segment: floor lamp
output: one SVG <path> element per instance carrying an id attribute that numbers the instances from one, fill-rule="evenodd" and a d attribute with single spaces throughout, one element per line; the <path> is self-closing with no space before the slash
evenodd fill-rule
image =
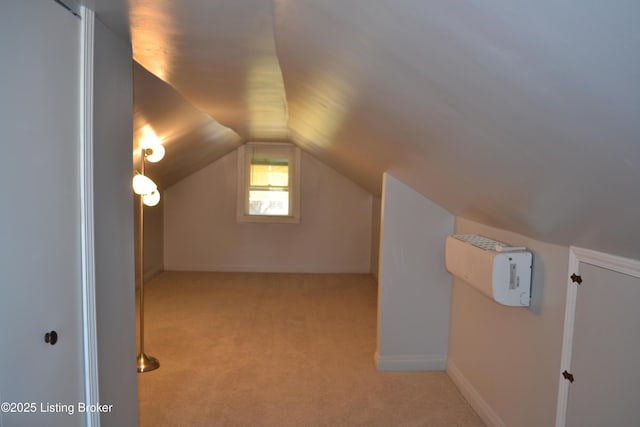
<path id="1" fill-rule="evenodd" d="M 158 204 L 160 200 L 160 194 L 155 183 L 145 175 L 145 160 L 154 163 L 160 160 L 164 157 L 165 150 L 156 138 L 145 138 L 141 143 L 140 172 L 135 174 L 133 178 L 133 192 L 139 196 L 139 308 L 138 313 L 139 317 L 138 321 L 139 327 L 139 353 L 137 356 L 137 371 L 140 373 L 151 371 L 157 369 L 160 365 L 159 361 L 154 357 L 146 355 L 144 351 L 144 206 L 154 206 Z"/>

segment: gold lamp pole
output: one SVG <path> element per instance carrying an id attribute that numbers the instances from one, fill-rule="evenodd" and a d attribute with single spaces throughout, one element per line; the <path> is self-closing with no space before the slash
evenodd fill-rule
<path id="1" fill-rule="evenodd" d="M 134 192 L 139 195 L 139 307 L 138 313 L 139 337 L 139 353 L 137 356 L 137 372 L 142 373 L 157 369 L 160 365 L 159 360 L 151 356 L 146 355 L 144 351 L 144 239 L 144 206 L 154 206 L 158 204 L 160 199 L 160 195 L 156 185 L 152 180 L 145 176 L 145 161 L 149 161 L 154 163 L 162 159 L 164 155 L 164 148 L 155 137 L 154 142 L 151 146 L 143 144 L 141 149 L 140 170 L 139 174 L 134 175 L 133 182 Z"/>

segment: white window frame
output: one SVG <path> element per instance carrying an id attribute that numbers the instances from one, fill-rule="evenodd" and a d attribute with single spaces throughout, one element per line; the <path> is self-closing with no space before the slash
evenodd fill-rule
<path id="1" fill-rule="evenodd" d="M 264 142 L 248 142 L 238 148 L 237 222 L 244 222 L 271 223 L 289 223 L 298 224 L 300 221 L 300 202 L 301 150 L 295 145 L 290 143 Z M 258 146 L 266 149 L 271 148 L 281 150 L 284 148 L 289 148 L 289 215 L 252 215 L 248 214 L 249 186 L 250 182 L 249 177 L 252 148 Z"/>

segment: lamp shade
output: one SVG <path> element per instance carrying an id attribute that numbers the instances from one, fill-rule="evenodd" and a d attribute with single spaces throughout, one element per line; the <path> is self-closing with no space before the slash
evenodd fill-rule
<path id="1" fill-rule="evenodd" d="M 155 163 L 159 161 L 164 157 L 165 153 L 165 148 L 159 143 L 145 149 L 145 159 L 151 163 Z"/>
<path id="2" fill-rule="evenodd" d="M 139 140 L 139 145 L 141 149 L 145 149 L 152 148 L 160 144 L 160 139 L 153 130 L 150 125 L 146 124 L 142 129 L 142 134 Z"/>
<path id="3" fill-rule="evenodd" d="M 133 178 L 133 182 L 132 183 L 134 192 L 140 195 L 144 195 L 149 194 L 157 190 L 157 186 L 152 180 L 145 176 L 140 174 L 136 174 Z"/>
<path id="4" fill-rule="evenodd" d="M 160 194 L 158 190 L 155 190 L 148 194 L 144 194 L 142 197 L 143 199 L 143 203 L 148 206 L 155 206 L 159 203 L 160 199 Z"/>

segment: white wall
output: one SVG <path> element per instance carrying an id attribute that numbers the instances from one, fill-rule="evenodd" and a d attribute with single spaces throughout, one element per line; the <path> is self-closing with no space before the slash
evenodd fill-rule
<path id="1" fill-rule="evenodd" d="M 533 253 L 532 292 L 532 305 L 528 308 L 500 306 L 457 278 L 453 279 L 450 331 L 447 371 L 474 407 L 488 424 L 524 427 L 554 426 L 556 408 L 564 317 L 569 248 L 541 242 L 513 233 L 489 227 L 457 217 L 456 224 L 456 233 L 475 233 L 514 245 L 528 247 Z"/>
<path id="2" fill-rule="evenodd" d="M 376 355 L 378 370 L 444 370 L 447 348 L 451 277 L 445 270 L 444 255 L 445 238 L 453 231 L 454 217 L 448 212 L 385 172 L 383 183 L 379 278 L 378 344 Z"/>
<path id="3" fill-rule="evenodd" d="M 238 223 L 236 219 L 237 175 L 237 150 L 233 152 L 193 174 L 166 190 L 164 194 L 164 262 L 166 270 L 298 272 L 335 273 L 339 272 L 370 273 L 372 195 L 303 151 L 301 175 L 301 224 Z"/>
<path id="4" fill-rule="evenodd" d="M 97 19 L 95 23 L 94 104 L 94 175 L 96 303 L 100 403 L 113 404 L 113 412 L 101 414 L 102 427 L 117 426 L 135 426 L 138 421 L 135 329 L 134 263 L 133 238 L 133 217 L 131 184 L 132 164 L 131 152 L 132 128 L 132 56 L 129 44 L 119 39 Z"/>
<path id="5" fill-rule="evenodd" d="M 379 264 L 380 246 L 381 208 L 381 204 L 382 202 L 380 197 L 374 197 L 372 205 L 372 213 L 371 236 L 371 273 L 377 280 L 378 276 Z"/>

